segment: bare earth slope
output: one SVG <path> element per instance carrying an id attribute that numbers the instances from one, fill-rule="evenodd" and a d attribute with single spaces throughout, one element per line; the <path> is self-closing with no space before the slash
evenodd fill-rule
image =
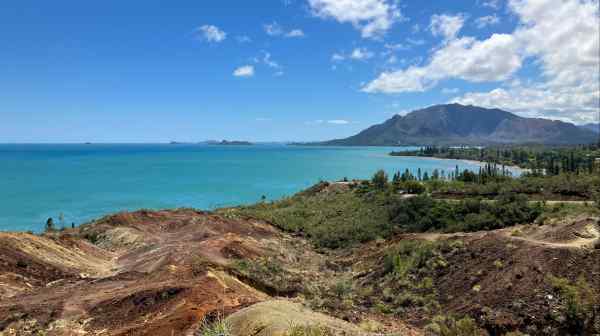
<path id="1" fill-rule="evenodd" d="M 169 211 L 141 211 L 110 216 L 76 229 L 37 236 L 23 233 L 0 233 L 0 335 L 196 335 L 204 319 L 210 321 L 220 316 L 229 316 L 238 335 L 250 335 L 243 326 L 249 323 L 262 323 L 262 330 L 284 331 L 286 321 L 318 324 L 347 335 L 381 332 L 394 332 L 404 335 L 422 335 L 430 311 L 406 308 L 397 314 L 382 311 L 380 307 L 386 302 L 381 277 L 386 251 L 404 241 L 461 241 L 460 248 L 443 251 L 444 267 L 438 268 L 432 276 L 435 298 L 443 312 L 472 316 L 493 335 L 519 329 L 540 335 L 547 326 L 565 331 L 564 322 L 552 314 L 558 309 L 561 300 L 547 280 L 549 274 L 574 281 L 583 276 L 593 288 L 600 288 L 600 251 L 592 247 L 599 237 L 598 218 L 579 217 L 542 226 L 526 226 L 496 231 L 467 234 L 415 234 L 399 235 L 388 241 L 376 241 L 351 249 L 317 251 L 304 239 L 283 233 L 267 223 L 251 219 L 182 209 Z M 350 302 L 329 298 L 343 282 L 353 283 L 352 288 L 359 293 L 370 287 L 372 292 L 361 299 L 358 294 Z M 310 311 L 306 304 L 329 299 L 340 304 L 321 305 L 320 313 Z"/>

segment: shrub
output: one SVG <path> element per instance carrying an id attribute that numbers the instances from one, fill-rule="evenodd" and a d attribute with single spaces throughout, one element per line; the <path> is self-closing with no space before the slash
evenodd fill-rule
<path id="1" fill-rule="evenodd" d="M 388 176 L 386 172 L 382 170 L 378 170 L 373 176 L 371 181 L 373 185 L 376 189 L 382 190 L 387 188 L 388 184 Z"/>
<path id="2" fill-rule="evenodd" d="M 405 241 L 402 241 L 385 256 L 384 267 L 386 273 L 392 273 L 397 277 L 401 279 L 405 277 L 410 273 L 429 265 L 429 261 L 436 255 L 435 247 L 434 243 L 422 241 L 409 240 Z"/>
<path id="3" fill-rule="evenodd" d="M 402 187 L 407 193 L 412 194 L 421 194 L 425 192 L 426 191 L 426 187 L 420 182 L 412 180 L 410 180 L 403 183 Z"/>
<path id="4" fill-rule="evenodd" d="M 327 328 L 322 326 L 300 325 L 292 324 L 291 326 L 284 335 L 287 336 L 330 336 L 333 334 Z"/>
<path id="5" fill-rule="evenodd" d="M 555 277 L 550 275 L 548 279 L 554 290 L 558 292 L 563 306 L 563 313 L 566 315 L 570 330 L 577 334 L 585 334 L 590 331 L 595 329 L 594 325 L 600 317 L 600 299 L 596 290 L 594 290 L 582 276 L 577 281 L 573 283 L 567 279 Z"/>
<path id="6" fill-rule="evenodd" d="M 238 260 L 232 264 L 232 270 L 238 273 L 254 283 L 254 286 L 272 295 L 283 296 L 288 296 L 304 291 L 303 282 L 301 277 L 286 270 L 279 261 L 273 258 L 263 258 L 254 260 Z"/>
<path id="7" fill-rule="evenodd" d="M 345 280 L 341 280 L 337 282 L 332 286 L 331 291 L 339 298 L 344 298 L 349 295 L 352 291 L 352 283 L 349 281 Z"/>
<path id="8" fill-rule="evenodd" d="M 452 317 L 444 316 L 435 316 L 432 323 L 426 326 L 426 330 L 436 335 L 443 336 L 471 336 L 488 335 L 483 329 L 479 328 L 475 320 L 469 317 L 464 317 L 458 320 Z"/>
<path id="9" fill-rule="evenodd" d="M 209 260 L 199 255 L 193 256 L 190 265 L 191 270 L 193 275 L 196 276 L 200 276 L 206 274 L 206 273 L 208 269 L 212 264 Z"/>
<path id="10" fill-rule="evenodd" d="M 204 336 L 232 336 L 231 327 L 225 319 L 218 315 L 217 320 L 211 323 L 204 319 L 201 326 L 200 331 L 195 335 Z"/>

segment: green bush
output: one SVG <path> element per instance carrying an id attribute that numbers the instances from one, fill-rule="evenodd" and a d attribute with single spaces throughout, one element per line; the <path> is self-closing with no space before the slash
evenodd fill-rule
<path id="1" fill-rule="evenodd" d="M 371 181 L 374 187 L 379 190 L 383 190 L 387 188 L 388 186 L 388 176 L 386 172 L 382 170 L 378 170 L 373 176 Z"/>
<path id="2" fill-rule="evenodd" d="M 330 330 L 326 328 L 321 326 L 301 325 L 297 325 L 293 324 L 287 331 L 283 336 L 331 336 L 333 335 Z"/>
<path id="3" fill-rule="evenodd" d="M 474 319 L 468 317 L 464 317 L 458 320 L 452 317 L 444 316 L 437 316 L 433 319 L 432 323 L 426 326 L 426 330 L 436 335 L 443 336 L 480 336 L 487 335 L 486 331 L 478 327 L 478 326 Z"/>
<path id="4" fill-rule="evenodd" d="M 560 300 L 563 305 L 562 309 L 567 318 L 566 320 L 571 331 L 577 334 L 586 334 L 592 332 L 599 332 L 597 324 L 600 320 L 600 299 L 598 291 L 591 286 L 587 282 L 582 276 L 576 282 L 572 282 L 567 279 L 550 276 L 548 278 L 553 288 L 559 295 Z"/>
<path id="5" fill-rule="evenodd" d="M 207 322 L 207 320 L 203 320 L 200 330 L 195 334 L 201 336 L 232 336 L 231 327 L 229 323 L 223 318 L 220 315 L 215 321 L 211 323 Z"/>
<path id="6" fill-rule="evenodd" d="M 509 193 L 500 195 L 495 201 L 484 201 L 473 199 L 451 203 L 443 201 L 437 201 L 428 196 L 420 196 L 398 201 L 390 210 L 390 220 L 393 225 L 402 228 L 406 231 L 417 232 L 424 232 L 438 230 L 449 232 L 489 230 L 498 229 L 522 223 L 532 223 L 542 212 L 542 208 L 537 205 L 531 206 L 525 196 Z"/>
<path id="7" fill-rule="evenodd" d="M 254 286 L 273 295 L 286 296 L 295 294 L 304 290 L 303 282 L 302 278 L 298 275 L 290 272 L 283 267 L 279 261 L 273 258 L 263 258 L 254 260 L 238 260 L 233 263 L 231 267 L 233 271 L 253 282 Z"/>
<path id="8" fill-rule="evenodd" d="M 431 259 L 438 254 L 436 244 L 427 241 L 407 240 L 401 242 L 387 253 L 384 263 L 385 273 L 392 273 L 400 279 L 405 278 L 408 274 L 424 267 L 428 266 Z"/>
<path id="9" fill-rule="evenodd" d="M 403 190 L 410 194 L 420 194 L 425 193 L 426 189 L 425 185 L 421 182 L 413 180 L 410 180 L 403 182 L 398 185 L 398 188 Z"/>

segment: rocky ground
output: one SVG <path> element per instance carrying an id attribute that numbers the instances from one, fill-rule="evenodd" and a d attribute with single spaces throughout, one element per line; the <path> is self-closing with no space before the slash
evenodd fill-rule
<path id="1" fill-rule="evenodd" d="M 550 276 L 562 279 L 569 285 L 583 278 L 595 296 L 600 285 L 600 250 L 593 248 L 599 238 L 598 218 L 582 216 L 555 221 L 546 225 L 529 225 L 494 231 L 465 234 L 406 234 L 338 250 L 316 249 L 304 238 L 284 233 L 265 222 L 249 218 L 182 209 L 166 211 L 140 211 L 109 216 L 78 228 L 38 235 L 23 233 L 0 233 L 0 335 L 199 335 L 207 323 L 227 318 L 235 335 L 283 335 L 292 324 L 313 324 L 327 329 L 333 334 L 358 335 L 393 333 L 400 335 L 422 335 L 436 332 L 435 316 L 442 313 L 473 317 L 486 333 L 497 335 L 517 330 L 533 334 L 568 334 L 577 329 L 591 333 L 600 329 L 599 315 L 586 316 L 593 321 L 583 329 L 570 325 L 568 319 L 581 312 L 564 310 L 571 297 Z M 402 249 L 406 242 L 429 244 L 430 253 L 421 268 L 409 270 L 404 277 L 391 277 L 387 272 L 386 257 L 391 249 Z"/>

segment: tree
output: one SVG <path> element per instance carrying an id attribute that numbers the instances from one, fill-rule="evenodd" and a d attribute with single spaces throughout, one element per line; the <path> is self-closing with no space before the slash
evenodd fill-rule
<path id="1" fill-rule="evenodd" d="M 421 194 L 425 192 L 426 191 L 426 187 L 420 182 L 412 180 L 411 180 L 404 183 L 404 187 L 409 194 Z"/>
<path id="2" fill-rule="evenodd" d="M 372 182 L 375 188 L 381 190 L 385 189 L 387 187 L 388 183 L 388 176 L 386 172 L 382 170 L 378 170 L 373 176 L 372 178 Z"/>
<path id="3" fill-rule="evenodd" d="M 52 219 L 51 217 L 47 219 L 46 224 L 46 231 L 52 231 L 54 228 L 54 222 L 53 217 Z"/>

